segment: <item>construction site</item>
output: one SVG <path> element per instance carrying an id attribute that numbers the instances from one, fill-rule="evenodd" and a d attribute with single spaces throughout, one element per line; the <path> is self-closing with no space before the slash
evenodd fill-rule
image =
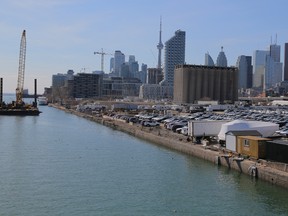
<path id="1" fill-rule="evenodd" d="M 0 115 L 20 115 L 22 116 L 31 115 L 35 116 L 40 114 L 41 113 L 38 108 L 37 105 L 37 81 L 35 78 L 34 83 L 34 102 L 31 104 L 26 104 L 23 100 L 24 77 L 25 73 L 25 69 L 26 47 L 26 32 L 27 31 L 23 30 L 20 46 L 19 64 L 18 73 L 18 78 L 16 92 L 16 100 L 6 104 L 3 100 L 3 78 L 0 78 Z"/>

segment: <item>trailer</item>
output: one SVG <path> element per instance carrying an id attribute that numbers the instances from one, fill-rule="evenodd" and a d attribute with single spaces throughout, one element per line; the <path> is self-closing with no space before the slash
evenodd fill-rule
<path id="1" fill-rule="evenodd" d="M 230 121 L 224 120 L 204 120 L 200 121 L 189 121 L 188 124 L 188 136 L 197 141 L 199 141 L 201 138 L 213 136 L 218 136 L 219 133 L 222 125 L 229 122 Z"/>
<path id="2" fill-rule="evenodd" d="M 113 111 L 128 110 L 136 110 L 138 109 L 138 105 L 130 103 L 114 103 L 116 104 L 112 104 L 111 108 Z"/>

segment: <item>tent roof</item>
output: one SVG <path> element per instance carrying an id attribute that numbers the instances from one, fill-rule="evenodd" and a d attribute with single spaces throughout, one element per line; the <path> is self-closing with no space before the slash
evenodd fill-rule
<path id="1" fill-rule="evenodd" d="M 279 125 L 275 123 L 259 121 L 247 120 L 236 120 L 223 124 L 226 125 L 236 125 L 240 126 L 242 125 L 244 127 L 248 127 L 246 126 L 251 127 L 251 126 L 253 127 L 270 126 L 275 126 L 275 125 L 279 126 Z"/>
<path id="2" fill-rule="evenodd" d="M 230 130 L 232 131 L 228 131 L 224 134 L 228 135 L 227 134 L 229 135 L 240 136 L 248 135 L 253 136 L 262 136 L 260 132 L 256 130 L 240 130 L 242 131 L 236 130 Z"/>

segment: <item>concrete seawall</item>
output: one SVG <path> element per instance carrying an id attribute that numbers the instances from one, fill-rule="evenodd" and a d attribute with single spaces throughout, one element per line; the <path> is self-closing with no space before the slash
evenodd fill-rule
<path id="1" fill-rule="evenodd" d="M 155 144 L 169 148 L 174 150 L 206 160 L 216 164 L 225 166 L 229 168 L 233 169 L 245 174 L 250 175 L 254 178 L 258 178 L 272 183 L 273 184 L 288 188 L 288 172 L 278 170 L 273 168 L 262 162 L 258 162 L 246 159 L 242 160 L 236 157 L 230 156 L 219 150 L 214 150 L 208 147 L 207 147 L 189 142 L 187 140 L 172 138 L 168 136 L 159 128 L 157 133 L 150 131 L 158 129 L 137 127 L 137 126 L 129 124 L 123 121 L 114 120 L 107 118 L 97 117 L 90 115 L 81 113 L 73 110 L 67 109 L 53 105 L 54 107 L 79 116 L 96 122 L 117 130 L 121 131 L 136 137 L 146 140 Z"/>

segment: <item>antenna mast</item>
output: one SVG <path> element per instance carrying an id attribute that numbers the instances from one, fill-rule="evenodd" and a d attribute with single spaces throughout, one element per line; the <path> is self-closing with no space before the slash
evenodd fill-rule
<path id="1" fill-rule="evenodd" d="M 164 47 L 161 39 L 162 35 L 162 17 L 160 17 L 160 27 L 159 38 L 159 42 L 157 46 L 158 52 L 158 63 L 157 68 L 160 69 L 161 69 L 161 51 L 163 48 Z"/>

